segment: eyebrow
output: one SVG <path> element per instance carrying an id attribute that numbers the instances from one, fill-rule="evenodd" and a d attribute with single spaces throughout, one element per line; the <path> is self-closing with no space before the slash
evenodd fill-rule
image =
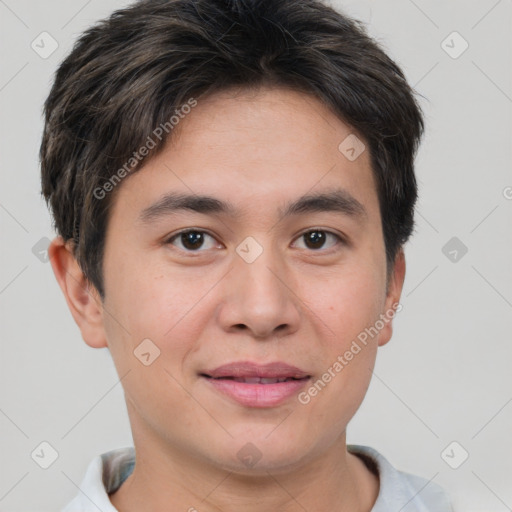
<path id="1" fill-rule="evenodd" d="M 211 215 L 224 214 L 236 218 L 242 214 L 234 205 L 210 196 L 202 195 L 191 195 L 170 192 L 155 203 L 144 209 L 138 217 L 144 223 L 149 223 L 179 211 L 191 211 L 202 214 Z M 338 212 L 361 221 L 368 213 L 362 204 L 344 189 L 336 189 L 331 191 L 320 193 L 307 194 L 292 202 L 287 203 L 284 209 L 280 208 L 278 212 L 279 220 L 290 216 L 316 212 Z"/>

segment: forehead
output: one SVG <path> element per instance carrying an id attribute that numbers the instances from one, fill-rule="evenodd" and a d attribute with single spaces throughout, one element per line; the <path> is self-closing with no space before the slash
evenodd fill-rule
<path id="1" fill-rule="evenodd" d="M 198 99 L 198 107 L 181 121 L 175 137 L 170 140 L 169 146 L 176 148 L 203 145 L 209 150 L 225 147 L 247 149 L 251 148 L 253 157 L 256 146 L 260 148 L 262 156 L 283 154 L 291 149 L 293 153 L 303 155 L 307 150 L 320 147 L 337 149 L 336 141 L 349 135 L 353 130 L 343 122 L 321 101 L 313 95 L 283 87 L 262 87 L 255 89 L 231 88 Z"/>
<path id="2" fill-rule="evenodd" d="M 256 201 L 266 198 L 277 200 L 276 208 L 281 213 L 281 205 L 307 193 L 342 188 L 355 197 L 371 211 L 377 199 L 368 150 L 364 147 L 364 140 L 317 98 L 300 92 L 282 88 L 262 88 L 258 90 L 233 89 L 198 98 L 196 107 L 180 121 L 170 140 L 161 152 L 147 161 L 143 168 L 126 179 L 119 196 L 130 197 L 129 207 L 141 211 L 170 191 L 174 190 L 191 195 L 209 195 L 239 206 L 238 211 L 242 212 L 250 199 Z M 352 154 L 344 152 L 347 141 L 352 147 L 355 140 L 359 142 L 357 158 L 347 158 Z"/>

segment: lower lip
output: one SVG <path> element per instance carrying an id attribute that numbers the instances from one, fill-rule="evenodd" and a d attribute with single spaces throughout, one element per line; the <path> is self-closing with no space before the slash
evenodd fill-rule
<path id="1" fill-rule="evenodd" d="M 228 379 L 218 379 L 203 377 L 218 391 L 230 397 L 243 406 L 256 408 L 273 407 L 279 405 L 291 397 L 295 395 L 305 386 L 309 379 L 294 380 L 271 384 L 252 384 L 240 382 Z"/>

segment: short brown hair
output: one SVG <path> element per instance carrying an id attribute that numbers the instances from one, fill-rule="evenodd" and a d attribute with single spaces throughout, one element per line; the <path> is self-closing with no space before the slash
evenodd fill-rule
<path id="1" fill-rule="evenodd" d="M 137 150 L 145 145 L 155 129 L 168 123 L 171 116 L 191 99 L 232 87 L 251 88 L 268 85 L 282 86 L 313 94 L 364 138 L 369 150 L 379 198 L 388 267 L 412 232 L 417 189 L 413 166 L 415 154 L 424 128 L 421 111 L 401 70 L 366 32 L 362 24 L 345 16 L 317 0 L 146 0 L 117 11 L 85 32 L 59 67 L 50 93 L 45 104 L 45 127 L 40 151 L 43 194 L 52 211 L 55 229 L 66 241 L 73 240 L 74 254 L 87 278 L 104 298 L 102 264 L 109 209 L 119 187 L 104 186 L 114 178 L 140 169 L 144 160 L 157 154 L 173 133 L 170 129 L 160 139 L 156 139 L 149 155 L 127 164 Z M 112 192 L 98 198 L 98 188 Z"/>

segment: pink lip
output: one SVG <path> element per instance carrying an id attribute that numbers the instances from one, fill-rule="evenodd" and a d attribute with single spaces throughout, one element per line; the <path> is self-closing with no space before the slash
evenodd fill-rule
<path id="1" fill-rule="evenodd" d="M 311 376 L 297 367 L 280 362 L 271 363 L 263 365 L 243 361 L 223 365 L 215 369 L 202 372 L 201 376 L 216 390 L 230 397 L 243 406 L 259 408 L 277 406 L 295 394 L 304 386 Z M 244 379 L 242 378 L 252 379 L 256 378 L 267 379 L 294 379 L 282 382 L 272 383 L 254 383 L 240 382 L 233 379 Z"/>

